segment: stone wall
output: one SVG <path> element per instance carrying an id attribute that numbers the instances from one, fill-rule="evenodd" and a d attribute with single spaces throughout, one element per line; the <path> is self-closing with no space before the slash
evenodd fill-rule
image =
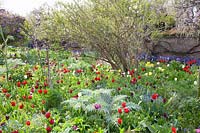
<path id="1" fill-rule="evenodd" d="M 155 42 L 150 39 L 146 39 L 145 41 L 145 45 L 144 46 L 151 55 L 162 56 L 174 56 L 183 57 L 200 58 L 200 38 L 190 37 L 182 37 L 185 36 L 198 36 L 196 32 L 200 30 L 200 0 L 187 0 L 189 1 L 183 0 L 171 0 L 171 5 L 175 3 L 174 9 L 175 7 L 176 15 L 176 28 L 170 29 L 169 31 L 165 31 L 162 33 L 166 33 L 167 36 L 166 36 L 159 40 Z"/>
<path id="2" fill-rule="evenodd" d="M 200 43 L 198 38 L 188 37 L 165 37 L 156 42 L 146 42 L 145 45 L 146 49 L 148 49 L 152 55 L 161 56 L 172 56 L 185 57 L 200 58 Z"/>

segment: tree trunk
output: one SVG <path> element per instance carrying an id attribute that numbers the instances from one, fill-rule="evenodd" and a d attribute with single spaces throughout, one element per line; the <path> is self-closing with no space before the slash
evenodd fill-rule
<path id="1" fill-rule="evenodd" d="M 50 87 L 51 88 L 52 88 L 51 79 L 51 71 L 50 67 L 49 54 L 49 44 L 47 44 L 46 58 L 47 62 L 48 68 L 47 80 L 48 84 Z"/>
<path id="2" fill-rule="evenodd" d="M 137 47 L 135 54 L 135 65 L 136 71 L 135 72 L 135 76 L 138 76 L 139 63 L 138 58 L 137 60 L 138 53 L 139 51 Z"/>
<path id="3" fill-rule="evenodd" d="M 198 98 L 200 98 L 200 67 L 199 65 L 198 76 Z"/>
<path id="4" fill-rule="evenodd" d="M 8 82 L 9 76 L 8 78 L 9 74 L 9 71 L 7 59 L 7 43 L 4 45 L 6 45 L 5 48 L 5 58 L 6 72 L 6 78 L 7 84 Z"/>

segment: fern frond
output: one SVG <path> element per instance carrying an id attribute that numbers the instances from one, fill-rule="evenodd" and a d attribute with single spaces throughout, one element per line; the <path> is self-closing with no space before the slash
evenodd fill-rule
<path id="1" fill-rule="evenodd" d="M 126 97 L 127 99 L 127 95 L 116 95 L 118 96 L 114 96 L 113 99 L 112 104 L 116 104 L 114 103 L 119 102 L 125 99 Z"/>
<path id="2" fill-rule="evenodd" d="M 84 89 L 80 91 L 82 95 L 84 95 L 91 96 L 93 93 L 93 91 L 88 89 Z"/>
<path id="3" fill-rule="evenodd" d="M 112 109 L 112 108 L 113 107 L 108 104 L 104 102 L 105 103 L 101 103 L 101 110 L 98 110 L 101 112 L 107 115 L 108 114 L 110 114 Z M 100 102 L 99 101 L 99 103 L 100 103 Z"/>
<path id="4" fill-rule="evenodd" d="M 90 104 L 88 105 L 83 109 L 86 111 L 90 112 L 95 111 L 94 104 Z"/>
<path id="5" fill-rule="evenodd" d="M 71 128 L 68 127 L 68 129 L 67 127 L 63 133 L 70 133 L 71 129 Z"/>
<path id="6" fill-rule="evenodd" d="M 101 89 L 103 88 L 96 90 L 95 89 L 94 94 L 96 94 L 97 95 L 101 93 L 108 94 L 110 95 L 113 90 L 114 89 Z"/>
<path id="7" fill-rule="evenodd" d="M 141 110 L 141 106 L 140 106 L 137 104 L 131 102 L 127 102 L 129 103 L 126 103 L 126 106 L 132 110 L 138 110 L 136 111 Z"/>
<path id="8" fill-rule="evenodd" d="M 102 102 L 106 102 L 104 103 L 111 104 L 112 102 L 112 98 L 111 94 L 105 93 L 100 93 L 99 101 Z"/>

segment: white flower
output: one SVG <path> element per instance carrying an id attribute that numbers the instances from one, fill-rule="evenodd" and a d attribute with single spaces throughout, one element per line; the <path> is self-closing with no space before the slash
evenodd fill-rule
<path id="1" fill-rule="evenodd" d="M 197 85 L 198 84 L 197 81 L 194 81 L 194 85 Z"/>
<path id="2" fill-rule="evenodd" d="M 182 65 L 182 68 L 186 67 L 184 66 L 186 65 Z"/>
<path id="3" fill-rule="evenodd" d="M 131 77 L 131 75 L 127 75 L 127 77 Z"/>
<path id="4" fill-rule="evenodd" d="M 78 97 L 82 96 L 82 93 L 80 91 L 78 94 Z"/>
<path id="5" fill-rule="evenodd" d="M 160 65 L 160 62 L 157 62 L 157 65 Z"/>
<path id="6" fill-rule="evenodd" d="M 171 64 L 167 64 L 167 67 L 171 66 L 169 65 Z"/>
<path id="7" fill-rule="evenodd" d="M 147 74 L 149 73 L 145 73 L 145 76 L 149 75 Z"/>
<path id="8" fill-rule="evenodd" d="M 24 75 L 24 79 L 27 79 L 27 75 Z"/>
<path id="9" fill-rule="evenodd" d="M 152 72 L 149 72 L 148 75 L 151 76 L 152 74 Z"/>
<path id="10" fill-rule="evenodd" d="M 76 73 L 76 71 L 72 71 L 74 72 L 71 74 L 75 75 Z"/>
<path id="11" fill-rule="evenodd" d="M 177 81 L 177 78 L 174 78 L 175 81 Z"/>
<path id="12" fill-rule="evenodd" d="M 158 67 L 159 70 L 163 72 L 165 69 L 161 68 L 163 67 Z"/>

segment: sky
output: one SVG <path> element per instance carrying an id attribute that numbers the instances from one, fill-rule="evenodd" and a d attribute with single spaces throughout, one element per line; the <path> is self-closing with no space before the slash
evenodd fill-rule
<path id="1" fill-rule="evenodd" d="M 18 14 L 22 16 L 25 16 L 33 10 L 39 7 L 45 3 L 46 3 L 51 6 L 54 5 L 55 2 L 58 1 L 58 0 L 0 0 L 1 9 L 2 8 L 3 8 L 7 10 L 12 12 L 13 13 Z M 60 1 L 73 2 L 73 0 L 59 0 Z"/>

